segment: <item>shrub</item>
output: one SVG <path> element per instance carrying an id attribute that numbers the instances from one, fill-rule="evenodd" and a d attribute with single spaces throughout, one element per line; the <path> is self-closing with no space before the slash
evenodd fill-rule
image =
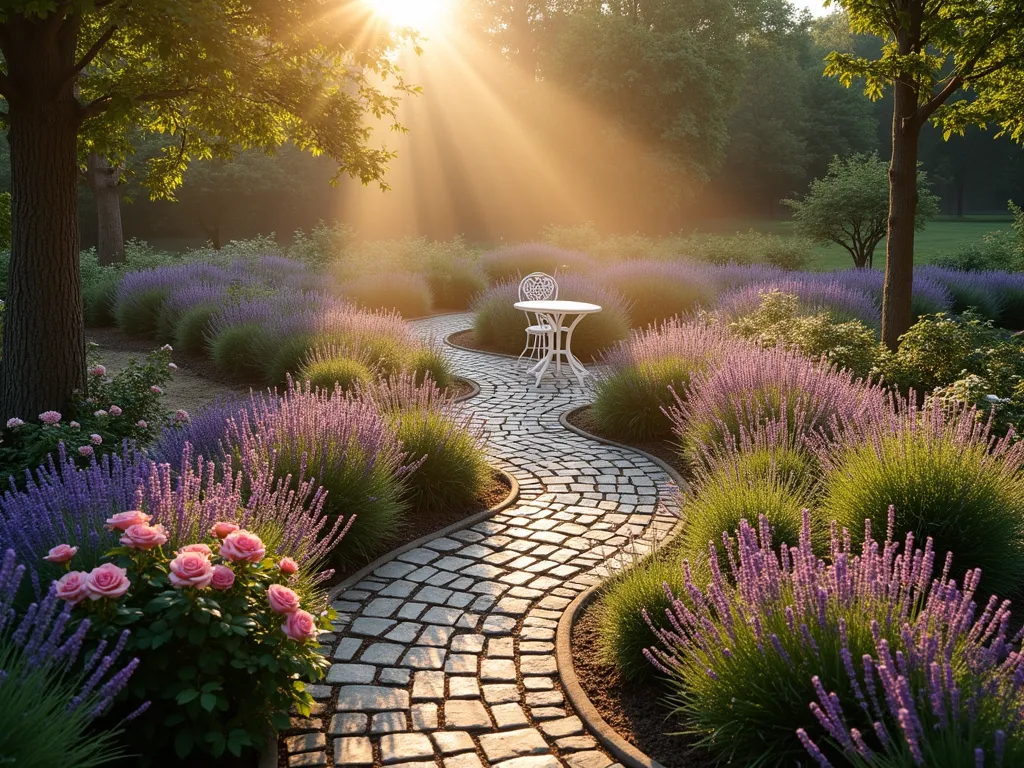
<path id="1" fill-rule="evenodd" d="M 551 275 L 563 276 L 567 273 L 586 274 L 592 265 L 586 254 L 542 243 L 523 243 L 504 247 L 484 253 L 480 260 L 480 265 L 490 282 L 495 283 L 520 279 L 533 272 L 541 271 Z"/>
<path id="2" fill-rule="evenodd" d="M 811 315 L 827 312 L 835 322 L 858 320 L 873 328 L 880 327 L 880 311 L 878 305 L 871 295 L 864 291 L 846 285 L 834 277 L 819 277 L 807 275 L 785 279 L 751 284 L 723 295 L 718 304 L 719 311 L 730 319 L 741 318 L 754 312 L 760 307 L 765 294 L 775 291 L 796 297 L 800 314 Z"/>
<path id="3" fill-rule="evenodd" d="M 99 279 L 83 285 L 84 314 L 86 325 L 94 327 L 105 326 L 113 326 L 116 322 L 116 306 L 118 290 L 121 277 L 116 271 L 105 274 Z"/>
<path id="4" fill-rule="evenodd" d="M 371 382 L 373 378 L 373 373 L 370 368 L 360 361 L 349 358 L 339 357 L 326 357 L 309 361 L 302 367 L 298 379 L 308 383 L 313 390 L 322 389 L 331 392 L 337 387 L 346 392 L 350 392 Z"/>
<path id="5" fill-rule="evenodd" d="M 524 314 L 512 306 L 518 301 L 517 282 L 505 281 L 491 286 L 484 292 L 474 299 L 471 309 L 474 313 L 473 329 L 477 340 L 485 347 L 494 351 L 509 354 L 519 354 L 524 347 L 526 322 Z"/>
<path id="6" fill-rule="evenodd" d="M 961 313 L 973 309 L 986 319 L 995 320 L 999 317 L 1003 309 L 1002 305 L 1003 299 L 1000 294 L 991 290 L 990 278 L 988 274 L 945 269 L 934 267 L 925 267 L 917 271 L 921 274 L 936 281 L 946 289 L 952 298 L 953 302 L 952 310 Z"/>
<path id="7" fill-rule="evenodd" d="M 1019 271 L 1024 265 L 1024 253 L 1021 248 L 1021 243 L 1017 233 L 1011 230 L 998 230 L 985 233 L 979 241 L 962 245 L 952 253 L 934 260 L 935 265 L 950 269 L 968 271 L 1002 270 L 1011 271 Z"/>
<path id="8" fill-rule="evenodd" d="M 265 359 L 260 355 L 265 341 L 264 330 L 260 325 L 254 323 L 227 327 L 217 332 L 210 341 L 210 355 L 212 360 L 224 374 L 235 379 L 252 382 L 263 380 Z"/>
<path id="9" fill-rule="evenodd" d="M 358 304 L 369 309 L 382 309 L 396 311 L 404 317 L 422 317 L 430 314 L 432 305 L 432 297 L 426 280 L 421 275 L 399 274 L 382 274 L 361 277 L 342 284 L 339 288 L 341 294 Z"/>
<path id="10" fill-rule="evenodd" d="M 412 351 L 406 359 L 404 365 L 407 370 L 412 373 L 417 384 L 423 384 L 429 379 L 442 389 L 447 389 L 453 382 L 453 375 L 450 363 L 439 348 L 428 347 L 423 349 Z"/>
<path id="11" fill-rule="evenodd" d="M 356 518 L 341 548 L 333 553 L 341 561 L 378 551 L 392 539 L 400 526 L 409 467 L 399 440 L 373 402 L 333 392 L 315 391 L 304 385 L 292 384 L 281 398 L 253 394 L 248 408 L 229 418 L 223 442 L 225 452 L 237 466 L 247 467 L 255 462 L 280 479 L 291 478 L 293 483 L 311 477 L 327 494 L 325 511 L 332 516 L 343 515 Z"/>
<path id="12" fill-rule="evenodd" d="M 97 669 L 91 680 L 84 670 L 82 645 L 91 623 L 84 621 L 70 632 L 71 606 L 58 600 L 56 587 L 51 586 L 43 599 L 20 614 L 14 606 L 27 566 L 17 564 L 15 551 L 8 548 L 0 561 L 0 668 L 3 672 L 0 688 L 0 754 L 6 763 L 22 766 L 44 766 L 65 764 L 89 768 L 111 762 L 123 756 L 117 741 L 121 729 L 111 730 L 96 722 L 133 676 L 140 661 L 136 657 L 122 667 L 120 661 L 129 633 L 125 632 L 110 650 L 105 643 L 92 650 L 90 669 Z"/>
<path id="13" fill-rule="evenodd" d="M 114 522 L 123 532 L 120 546 L 110 551 L 102 564 L 89 573 L 74 571 L 66 579 L 76 579 L 89 586 L 85 596 L 66 588 L 75 613 L 91 620 L 90 637 L 108 639 L 126 625 L 133 631 L 125 647 L 142 662 L 129 687 L 128 707 L 149 699 L 149 710 L 127 734 L 130 745 L 144 754 L 171 754 L 183 761 L 196 752 L 218 758 L 250 754 L 263 747 L 268 732 L 289 727 L 289 710 L 308 717 L 313 700 L 300 680 L 319 681 L 330 662 L 319 653 L 315 642 L 319 629 L 330 629 L 333 611 L 318 619 L 323 599 L 304 599 L 294 590 L 300 577 L 295 562 L 266 553 L 270 546 L 232 521 L 216 521 L 211 531 L 186 536 L 187 546 L 167 554 L 161 545 L 169 539 L 163 526 L 148 524 L 143 514 L 135 524 Z"/>
<path id="14" fill-rule="evenodd" d="M 464 310 L 468 308 L 476 295 L 486 289 L 487 282 L 477 264 L 467 259 L 460 259 L 448 261 L 437 261 L 430 265 L 426 274 L 426 279 L 436 307 L 446 309 Z"/>
<path id="15" fill-rule="evenodd" d="M 419 383 L 413 377 L 403 376 L 371 388 L 366 392 L 392 423 L 409 461 L 416 464 L 407 481 L 408 496 L 415 511 L 428 514 L 449 510 L 466 509 L 477 499 L 488 484 L 490 473 L 482 448 L 482 426 L 477 424 L 431 381 Z"/>
<path id="16" fill-rule="evenodd" d="M 630 305 L 631 325 L 636 328 L 643 328 L 711 304 L 714 298 L 714 290 L 704 275 L 692 266 L 679 262 L 630 261 L 604 270 L 599 274 L 599 280 L 622 295 Z"/>
<path id="17" fill-rule="evenodd" d="M 167 289 L 155 289 L 134 294 L 127 298 L 118 298 L 116 306 L 116 322 L 119 330 L 129 335 L 140 336 L 156 337 L 158 318 L 160 311 L 167 296 Z"/>
<path id="18" fill-rule="evenodd" d="M 211 331 L 211 323 L 219 309 L 214 305 L 199 305 L 186 310 L 178 319 L 174 332 L 174 346 L 181 352 L 191 355 L 199 355 L 207 352 Z"/>
<path id="19" fill-rule="evenodd" d="M 802 445 L 802 437 L 817 434 L 831 435 L 836 428 L 858 417 L 873 418 L 884 411 L 887 401 L 884 391 L 854 377 L 852 373 L 816 363 L 800 354 L 779 349 L 763 350 L 738 348 L 713 371 L 693 377 L 684 398 L 678 398 L 669 411 L 675 433 L 690 459 L 742 439 L 743 432 L 751 433 L 767 422 L 785 423 L 797 446 Z"/>
<path id="20" fill-rule="evenodd" d="M 752 230 L 748 232 L 729 235 L 696 235 L 680 240 L 678 248 L 685 256 L 715 265 L 751 265 L 764 264 L 787 270 L 797 270 L 807 268 L 813 257 L 813 244 L 804 238 L 766 234 Z"/>
<path id="21" fill-rule="evenodd" d="M 883 754 L 899 753 L 916 742 L 931 755 L 929 760 L 878 762 L 887 765 L 974 765 L 976 747 L 991 752 L 998 728 L 1018 750 L 1016 706 L 1020 695 L 1019 657 L 1007 645 L 1008 608 L 993 598 L 979 618 L 974 619 L 976 572 L 961 587 L 935 575 L 933 543 L 915 551 L 913 537 L 908 535 L 902 555 L 891 538 L 880 544 L 866 534 L 864 547 L 851 543 L 845 531 L 833 530 L 827 564 L 813 553 L 809 515 L 805 515 L 798 546 L 774 552 L 770 527 L 762 517 L 758 533 L 743 522 L 737 550 L 729 556 L 731 583 L 716 569 L 712 583 L 703 590 L 687 576 L 671 607 L 672 628 L 661 631 L 659 646 L 646 653 L 670 682 L 675 721 L 717 760 L 742 765 L 786 766 L 805 762 L 804 744 L 817 745 L 810 752 L 821 766 L 845 755 L 856 763 L 856 744 Z M 957 760 L 933 758 L 955 747 Z M 845 707 L 843 721 L 837 714 L 842 701 L 861 705 Z"/>
<path id="22" fill-rule="evenodd" d="M 294 233 L 292 246 L 288 250 L 288 257 L 315 267 L 324 267 L 342 258 L 354 245 L 356 234 L 349 225 L 336 222 L 329 226 L 320 221 L 308 235 L 302 230 L 298 230 Z"/>
<path id="23" fill-rule="evenodd" d="M 819 456 L 826 470 L 822 482 L 822 513 L 848 526 L 865 519 L 883 522 L 889 504 L 896 505 L 896 534 L 913 532 L 918 539 L 933 538 L 938 548 L 954 552 L 958 571 L 976 567 L 984 569 L 986 589 L 1010 594 L 1021 587 L 1024 567 L 1024 446 L 1009 439 L 993 440 L 988 425 L 979 422 L 969 410 L 946 412 L 936 403 L 920 411 L 913 403 L 900 409 L 895 416 L 850 431 L 844 439 L 820 449 Z"/>
<path id="24" fill-rule="evenodd" d="M 824 358 L 836 367 L 848 369 L 861 376 L 868 376 L 879 363 L 881 351 L 875 332 L 858 320 L 836 323 L 827 312 L 810 315 L 800 315 L 799 298 L 773 290 L 762 294 L 761 305 L 751 314 L 740 317 L 729 323 L 730 330 L 744 338 L 756 341 L 764 347 L 779 346 L 800 351 L 814 359 Z"/>
<path id="25" fill-rule="evenodd" d="M 673 403 L 670 386 L 678 393 L 684 393 L 692 375 L 706 370 L 720 358 L 729 342 L 719 328 L 672 320 L 656 329 L 652 328 L 633 335 L 606 354 L 604 360 L 611 372 L 598 379 L 592 414 L 602 428 L 612 435 L 633 440 L 665 439 L 671 435 L 672 425 L 664 410 Z"/>

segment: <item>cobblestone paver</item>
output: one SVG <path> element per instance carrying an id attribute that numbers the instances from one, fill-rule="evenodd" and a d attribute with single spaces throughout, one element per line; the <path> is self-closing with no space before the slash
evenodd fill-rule
<path id="1" fill-rule="evenodd" d="M 557 676 L 554 646 L 556 623 L 572 599 L 671 530 L 675 519 L 659 510 L 659 495 L 671 480 L 663 470 L 640 455 L 583 438 L 561 427 L 558 415 L 588 402 L 592 394 L 575 382 L 547 380 L 538 391 L 516 369 L 514 360 L 446 347 L 457 373 L 478 383 L 482 391 L 468 404 L 484 422 L 490 459 L 517 478 L 522 490 L 518 504 L 480 523 L 400 555 L 336 597 L 336 633 L 324 639 L 333 663 L 325 683 L 311 687 L 318 704 L 310 720 L 296 719 L 284 740 L 287 766 L 381 766 L 429 768 L 605 768 L 615 763 L 588 733 L 564 697 Z M 431 318 L 417 323 L 423 333 L 441 337 L 470 326 L 469 314 Z"/>

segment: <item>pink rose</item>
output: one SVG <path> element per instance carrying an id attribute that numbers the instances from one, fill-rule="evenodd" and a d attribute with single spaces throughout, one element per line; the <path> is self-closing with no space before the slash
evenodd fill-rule
<path id="1" fill-rule="evenodd" d="M 97 376 L 104 376 L 106 373 L 106 368 L 102 365 L 95 365 L 89 369 L 90 375 Z"/>
<path id="2" fill-rule="evenodd" d="M 141 510 L 131 510 L 117 513 L 105 521 L 107 530 L 119 530 L 124 531 L 134 525 L 145 525 L 151 520 L 151 516 L 142 512 Z"/>
<path id="3" fill-rule="evenodd" d="M 88 457 L 93 455 L 94 451 L 93 447 L 90 445 L 86 445 L 84 446 L 80 446 L 78 449 L 79 454 L 84 457 Z"/>
<path id="4" fill-rule="evenodd" d="M 168 539 L 164 528 L 160 525 L 151 526 L 146 524 L 136 524 L 128 527 L 120 539 L 120 543 L 131 548 L 145 550 L 151 550 L 166 543 Z"/>
<path id="5" fill-rule="evenodd" d="M 24 421 L 19 418 L 14 417 L 8 420 L 6 424 L 8 429 L 15 429 L 19 428 L 24 425 Z"/>
<path id="6" fill-rule="evenodd" d="M 297 573 L 298 569 L 298 565 L 292 558 L 284 557 L 279 561 L 279 568 L 284 575 L 291 575 Z"/>
<path id="7" fill-rule="evenodd" d="M 161 347 L 161 351 L 168 352 L 173 352 L 173 348 L 170 344 L 166 344 Z"/>
<path id="8" fill-rule="evenodd" d="M 319 633 L 314 617 L 309 613 L 303 610 L 296 610 L 288 615 L 282 628 L 285 634 L 290 638 L 300 643 L 308 640 L 315 639 Z"/>
<path id="9" fill-rule="evenodd" d="M 172 370 L 177 370 L 178 366 L 175 363 L 171 362 L 172 363 L 168 363 L 168 369 Z"/>
<path id="10" fill-rule="evenodd" d="M 214 589 L 223 591 L 229 589 L 233 584 L 235 580 L 235 575 L 233 571 L 230 567 L 222 565 L 217 565 L 213 567 L 213 572 L 211 581 L 211 585 Z"/>
<path id="11" fill-rule="evenodd" d="M 151 392 L 155 394 L 162 394 L 162 389 L 158 386 L 153 384 L 150 388 Z"/>
<path id="12" fill-rule="evenodd" d="M 87 583 L 88 574 L 80 571 L 72 571 L 63 575 L 56 583 L 56 593 L 57 597 L 74 605 L 80 602 L 88 596 Z"/>
<path id="13" fill-rule="evenodd" d="M 69 422 L 69 426 L 73 429 L 79 429 L 81 426 L 79 422 L 73 420 Z"/>
<path id="14" fill-rule="evenodd" d="M 190 419 L 188 412 L 182 409 L 180 409 L 175 412 L 174 418 L 175 422 L 185 424 L 189 423 Z"/>
<path id="15" fill-rule="evenodd" d="M 119 406 L 115 405 L 110 405 L 108 409 L 109 414 L 113 416 L 117 417 L 122 415 L 123 411 Z"/>
<path id="16" fill-rule="evenodd" d="M 175 554 L 179 554 L 187 552 L 197 552 L 209 557 L 213 554 L 209 546 L 203 543 L 196 543 L 194 544 L 187 545 L 177 550 Z"/>
<path id="17" fill-rule="evenodd" d="M 207 588 L 213 577 L 213 567 L 209 559 L 205 554 L 195 551 L 181 552 L 170 562 L 170 582 L 175 588 L 192 587 L 199 589 Z"/>
<path id="18" fill-rule="evenodd" d="M 246 530 L 237 530 L 228 534 L 224 539 L 220 549 L 220 556 L 228 560 L 235 562 L 243 561 L 255 563 L 262 561 L 266 551 L 265 547 L 258 536 Z"/>
<path id="19" fill-rule="evenodd" d="M 85 578 L 85 587 L 89 598 L 94 601 L 103 598 L 117 599 L 126 593 L 130 585 L 129 581 L 126 575 L 126 569 L 120 568 L 112 563 L 106 563 L 93 569 Z"/>
<path id="20" fill-rule="evenodd" d="M 78 551 L 78 547 L 73 547 L 67 544 L 60 544 L 49 550 L 48 555 L 43 558 L 46 561 L 53 563 L 61 564 L 69 562 Z"/>
<path id="21" fill-rule="evenodd" d="M 108 412 L 106 410 L 100 409 L 95 411 L 93 415 L 98 418 L 104 418 L 108 416 Z"/>
<path id="22" fill-rule="evenodd" d="M 211 529 L 210 533 L 217 538 L 223 539 L 231 533 L 240 530 L 240 526 L 231 522 L 222 521 L 214 524 Z"/>
<path id="23" fill-rule="evenodd" d="M 90 435 L 90 440 L 94 445 L 98 445 L 102 444 L 103 440 L 102 436 L 96 433 Z"/>
<path id="24" fill-rule="evenodd" d="M 56 411 L 47 411 L 39 414 L 39 420 L 45 424 L 50 426 L 58 424 L 62 420 L 62 415 Z"/>
<path id="25" fill-rule="evenodd" d="M 300 600 L 298 594 L 290 588 L 275 584 L 271 584 L 267 590 L 267 595 L 270 606 L 273 611 L 280 614 L 288 614 L 293 613 L 299 609 L 300 605 Z"/>
<path id="26" fill-rule="evenodd" d="M 147 429 L 148 427 L 148 423 L 144 420 L 139 420 L 136 424 L 136 426 L 142 429 Z"/>

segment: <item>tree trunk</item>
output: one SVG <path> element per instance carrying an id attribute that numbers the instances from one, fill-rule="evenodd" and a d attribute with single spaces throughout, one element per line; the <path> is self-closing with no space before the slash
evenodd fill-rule
<path id="1" fill-rule="evenodd" d="M 917 199 L 917 170 L 919 127 L 914 117 L 917 107 L 917 94 L 911 86 L 897 81 L 894 88 L 894 103 L 891 159 L 889 171 L 890 195 L 882 321 L 882 340 L 890 350 L 896 351 L 901 336 L 909 329 L 911 322 L 915 226 Z"/>
<path id="2" fill-rule="evenodd" d="M 77 212 L 77 156 L 78 106 L 67 74 L 74 66 L 78 28 L 77 19 L 26 19 L 14 14 L 7 20 L 4 51 L 10 84 L 8 141 L 10 146 L 12 185 L 12 243 L 3 334 L 3 360 L 0 369 L 0 418 L 19 417 L 33 420 L 44 410 L 66 411 L 75 389 L 85 389 L 86 363 Z"/>
<path id="3" fill-rule="evenodd" d="M 95 153 L 91 153 L 88 159 L 86 179 L 95 201 L 97 209 L 98 239 L 98 264 L 105 266 L 124 262 L 125 258 L 123 233 L 118 185 L 120 170 L 112 166 L 106 159 Z"/>

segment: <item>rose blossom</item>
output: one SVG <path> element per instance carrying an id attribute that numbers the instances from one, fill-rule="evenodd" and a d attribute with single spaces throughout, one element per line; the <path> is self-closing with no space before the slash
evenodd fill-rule
<path id="1" fill-rule="evenodd" d="M 150 388 L 151 392 L 155 394 L 162 394 L 162 389 L 158 386 L 153 384 Z"/>
<path id="2" fill-rule="evenodd" d="M 105 366 L 101 365 L 95 365 L 89 369 L 90 375 L 97 376 L 105 376 L 106 372 Z"/>
<path id="3" fill-rule="evenodd" d="M 101 409 L 95 411 L 93 415 L 98 418 L 104 418 L 108 416 L 108 411 Z"/>
<path id="4" fill-rule="evenodd" d="M 147 429 L 148 427 L 148 423 L 144 420 L 139 420 L 136 424 L 136 426 L 142 429 Z"/>
<path id="5" fill-rule="evenodd" d="M 296 610 L 295 612 L 288 614 L 285 622 L 282 628 L 284 633 L 290 638 L 298 642 L 304 642 L 308 640 L 315 639 L 319 633 L 314 617 L 309 613 L 303 610 Z"/>
<path id="6" fill-rule="evenodd" d="M 229 589 L 233 584 L 236 576 L 230 567 L 222 565 L 215 565 L 213 569 L 211 585 L 214 589 L 223 591 Z"/>
<path id="7" fill-rule="evenodd" d="M 90 435 L 90 440 L 94 445 L 98 445 L 102 444 L 103 440 L 102 436 L 95 433 Z"/>
<path id="8" fill-rule="evenodd" d="M 73 429 L 79 429 L 81 425 L 80 424 L 79 422 L 73 420 L 73 421 L 69 422 L 69 426 Z"/>
<path id="9" fill-rule="evenodd" d="M 78 551 L 78 546 L 73 547 L 67 544 L 60 544 L 48 550 L 48 555 L 43 558 L 46 561 L 53 563 L 61 564 L 69 562 Z"/>
<path id="10" fill-rule="evenodd" d="M 106 563 L 93 569 L 85 578 L 85 587 L 89 598 L 94 601 L 105 597 L 114 599 L 119 598 L 127 592 L 130 583 L 126 575 L 126 569 L 119 568 L 112 563 Z"/>
<path id="11" fill-rule="evenodd" d="M 122 415 L 123 411 L 119 406 L 115 405 L 110 405 L 108 409 L 109 414 L 113 416 L 117 417 Z"/>
<path id="12" fill-rule="evenodd" d="M 211 582 L 213 575 L 213 567 L 209 559 L 205 554 L 195 551 L 181 552 L 170 563 L 170 582 L 175 588 L 192 587 L 199 589 L 206 588 Z"/>
<path id="13" fill-rule="evenodd" d="M 216 538 L 223 539 L 233 532 L 240 530 L 240 526 L 231 522 L 222 521 L 214 523 L 210 531 L 211 535 L 215 536 Z"/>
<path id="14" fill-rule="evenodd" d="M 175 422 L 182 423 L 187 423 L 191 420 L 188 412 L 182 409 L 178 409 L 174 415 Z"/>
<path id="15" fill-rule="evenodd" d="M 89 445 L 78 447 L 78 451 L 81 456 L 86 457 L 92 456 L 94 452 L 93 447 Z"/>
<path id="16" fill-rule="evenodd" d="M 279 561 L 279 568 L 283 574 L 288 575 L 295 574 L 298 570 L 298 564 L 292 558 L 284 557 Z"/>
<path id="17" fill-rule="evenodd" d="M 262 560 L 266 551 L 265 547 L 257 535 L 246 530 L 237 530 L 230 533 L 224 538 L 220 550 L 221 557 L 231 561 L 243 561 L 255 563 Z"/>
<path id="18" fill-rule="evenodd" d="M 63 575 L 60 579 L 56 581 L 56 593 L 57 597 L 74 605 L 82 601 L 88 594 L 86 582 L 88 576 L 85 572 L 77 571 L 72 571 Z"/>
<path id="19" fill-rule="evenodd" d="M 131 548 L 145 550 L 151 550 L 166 543 L 168 539 L 164 528 L 160 525 L 151 526 L 146 524 L 136 524 L 127 528 L 120 539 L 120 543 Z"/>
<path id="20" fill-rule="evenodd" d="M 142 512 L 141 510 L 131 510 L 117 513 L 105 521 L 107 530 L 119 530 L 124 531 L 133 525 L 143 525 L 149 523 L 151 516 Z"/>
<path id="21" fill-rule="evenodd" d="M 177 370 L 178 366 L 175 363 L 171 362 L 172 363 L 168 363 L 168 368 L 173 371 L 173 370 Z"/>
<path id="22" fill-rule="evenodd" d="M 41 413 L 38 418 L 46 425 L 56 425 L 61 421 L 62 415 L 58 412 L 53 410 Z"/>
<path id="23" fill-rule="evenodd" d="M 271 584 L 267 590 L 267 595 L 270 606 L 273 611 L 280 614 L 289 614 L 298 610 L 300 606 L 300 600 L 298 594 L 290 588 L 275 584 Z"/>
<path id="24" fill-rule="evenodd" d="M 6 424 L 8 429 L 15 429 L 19 428 L 24 425 L 24 421 L 19 418 L 14 417 L 8 420 Z"/>
<path id="25" fill-rule="evenodd" d="M 170 344 L 166 344 L 161 347 L 161 351 L 168 352 L 173 352 L 173 348 Z"/>
<path id="26" fill-rule="evenodd" d="M 209 546 L 203 543 L 196 543 L 194 544 L 187 545 L 177 550 L 175 554 L 179 554 L 187 552 L 198 552 L 208 557 L 213 554 Z"/>

